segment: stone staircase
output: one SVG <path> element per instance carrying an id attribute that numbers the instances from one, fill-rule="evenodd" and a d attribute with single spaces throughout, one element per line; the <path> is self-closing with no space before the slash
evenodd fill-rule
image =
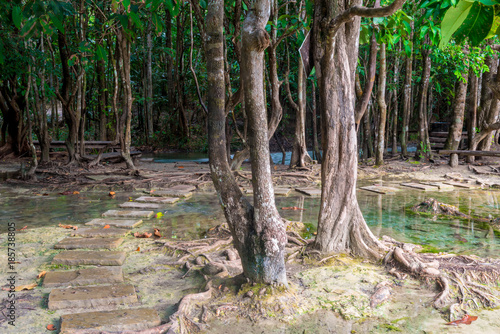
<path id="1" fill-rule="evenodd" d="M 95 219 L 85 224 L 90 227 L 72 231 L 71 236 L 58 242 L 53 248 L 65 250 L 53 257 L 52 264 L 71 266 L 97 266 L 83 269 L 47 272 L 42 287 L 51 289 L 48 300 L 48 310 L 61 312 L 60 333 L 65 334 L 87 331 L 97 332 L 102 331 L 116 332 L 127 330 L 143 330 L 161 325 L 161 320 L 156 310 L 149 308 L 140 308 L 140 303 L 134 286 L 126 283 L 121 266 L 126 262 L 127 254 L 119 249 L 125 235 L 143 222 L 142 218 L 148 219 L 154 215 L 154 211 L 134 211 L 129 209 L 159 209 L 166 204 L 173 204 L 181 198 L 189 198 L 195 187 L 179 186 L 147 197 L 143 196 L 137 201 L 124 203 L 119 206 L 124 210 L 109 210 L 101 215 L 106 218 Z M 160 194 L 168 194 L 176 197 L 156 197 Z M 81 312 L 82 308 L 88 312 Z"/>

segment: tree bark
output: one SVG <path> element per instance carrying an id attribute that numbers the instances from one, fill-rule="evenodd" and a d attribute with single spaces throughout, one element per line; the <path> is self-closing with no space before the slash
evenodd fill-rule
<path id="1" fill-rule="evenodd" d="M 392 136 L 392 156 L 396 156 L 398 152 L 398 135 L 397 137 L 398 131 L 398 115 L 399 103 L 398 96 L 399 76 L 400 78 L 399 56 L 401 52 L 401 42 L 398 42 L 398 48 L 397 53 L 394 60 L 394 74 L 393 81 L 394 79 L 393 101 L 392 105 L 393 113 Z"/>
<path id="2" fill-rule="evenodd" d="M 406 57 L 405 66 L 405 75 L 403 109 L 403 121 L 401 135 L 401 153 L 403 157 L 408 157 L 407 144 L 408 138 L 409 124 L 412 107 L 411 101 L 412 93 L 412 76 L 413 48 L 411 43 L 410 46 L 410 55 Z M 412 20 L 411 25 L 410 41 L 414 40 L 413 39 L 413 26 L 414 24 Z"/>
<path id="3" fill-rule="evenodd" d="M 352 17 L 348 14 L 356 11 L 354 5 L 360 5 L 359 1 L 348 2 L 333 0 L 317 0 L 314 5 L 315 11 L 313 31 L 314 59 L 320 94 L 322 113 L 322 134 L 323 160 L 321 168 L 322 190 L 317 236 L 313 245 L 323 253 L 340 252 L 349 252 L 360 256 L 380 258 L 385 247 L 373 234 L 368 227 L 360 211 L 356 196 L 357 162 L 357 148 L 354 109 L 355 96 L 354 92 L 355 76 L 359 40 L 360 18 L 356 16 Z M 380 13 L 379 9 L 371 9 L 370 13 Z M 403 4 L 396 1 L 396 7 Z M 342 20 L 348 15 L 348 21 Z M 340 20 L 344 24 L 337 24 Z"/>
<path id="4" fill-rule="evenodd" d="M 152 51 L 153 47 L 152 38 L 152 32 L 151 21 L 148 24 L 148 29 L 146 35 L 146 49 L 147 57 L 146 55 L 145 74 L 145 94 L 146 128 L 146 142 L 149 144 L 154 132 L 153 125 L 153 88 L 152 65 Z"/>
<path id="5" fill-rule="evenodd" d="M 384 164 L 383 158 L 385 145 L 385 131 L 387 116 L 387 105 L 385 101 L 386 81 L 387 77 L 386 62 L 386 46 L 384 42 L 380 46 L 380 57 L 379 64 L 380 62 L 378 88 L 377 101 L 379 108 L 379 118 L 378 139 L 376 147 L 376 165 L 380 166 Z"/>
<path id="6" fill-rule="evenodd" d="M 468 72 L 462 73 L 463 81 L 459 80 L 457 84 L 455 95 L 453 110 L 452 120 L 447 140 L 445 144 L 445 149 L 450 150 L 458 150 L 460 142 L 462 137 L 462 133 L 467 92 L 467 88 Z M 450 166 L 454 167 L 458 166 L 458 154 L 450 154 Z"/>
<path id="7" fill-rule="evenodd" d="M 224 212 L 234 238 L 235 245 L 241 258 L 245 276 L 255 282 L 287 284 L 284 260 L 284 248 L 287 242 L 285 226 L 275 207 L 269 159 L 266 110 L 264 105 L 263 86 L 263 71 L 264 59 L 263 52 L 270 42 L 265 29 L 269 15 L 269 1 L 255 1 L 252 8 L 248 13 L 243 24 L 242 57 L 242 72 L 245 82 L 245 101 L 249 118 L 250 134 L 249 143 L 251 148 L 254 197 L 254 208 L 250 205 L 241 192 L 230 170 L 225 151 L 225 99 L 223 49 L 223 16 L 224 4 L 222 0 L 211 0 L 208 5 L 208 11 L 206 20 L 207 34 L 207 65 L 209 85 L 208 103 L 209 117 L 209 153 L 212 178 L 219 195 Z"/>
<path id="8" fill-rule="evenodd" d="M 427 102 L 429 87 L 431 64 L 431 57 L 430 59 L 431 50 L 427 48 L 429 44 L 425 43 L 422 47 L 423 68 L 420 91 L 418 121 L 419 124 L 418 141 L 417 149 L 415 155 L 416 159 L 427 159 L 431 158 L 432 154 L 430 143 L 428 130 L 427 107 Z M 429 40 L 427 36 L 425 40 Z"/>

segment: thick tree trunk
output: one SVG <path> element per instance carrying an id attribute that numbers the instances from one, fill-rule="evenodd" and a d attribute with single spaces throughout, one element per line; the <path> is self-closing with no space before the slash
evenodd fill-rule
<path id="1" fill-rule="evenodd" d="M 481 124 L 481 131 L 486 130 L 489 125 L 493 124 L 497 121 L 500 108 L 500 66 L 496 65 L 496 72 L 493 73 L 491 82 L 486 82 L 486 84 L 491 91 L 491 95 L 489 104 L 489 108 L 483 110 L 483 122 L 479 124 Z M 479 145 L 480 150 L 485 151 L 489 151 L 493 140 L 493 134 L 489 134 L 483 139 Z"/>
<path id="2" fill-rule="evenodd" d="M 96 64 L 96 70 L 98 89 L 98 101 L 97 110 L 99 117 L 99 137 L 101 141 L 107 141 L 107 117 L 106 113 L 107 105 L 107 93 L 106 84 L 105 67 L 104 60 L 98 60 Z"/>
<path id="3" fill-rule="evenodd" d="M 284 248 L 287 241 L 284 222 L 279 215 L 274 203 L 274 194 L 270 171 L 266 112 L 263 95 L 263 51 L 269 44 L 268 36 L 264 29 L 269 16 L 269 1 L 255 1 L 252 10 L 248 13 L 243 25 L 242 49 L 243 53 L 242 72 L 245 82 L 245 101 L 249 117 L 254 197 L 254 208 L 250 205 L 241 192 L 230 170 L 225 151 L 225 99 L 223 49 L 223 12 L 224 8 L 222 0 L 211 0 L 208 5 L 207 22 L 207 63 L 209 86 L 209 153 L 212 178 L 219 195 L 224 212 L 234 238 L 235 245 L 241 257 L 244 273 L 252 281 L 266 283 L 287 283 L 284 261 Z"/>
<path id="4" fill-rule="evenodd" d="M 314 158 L 319 164 L 322 161 L 320 149 L 318 138 L 317 116 L 316 89 L 316 85 L 314 80 L 311 80 L 312 92 L 312 106 L 311 110 L 312 126 L 313 146 Z"/>
<path id="5" fill-rule="evenodd" d="M 458 150 L 460 142 L 462 137 L 462 133 L 464 118 L 465 105 L 467 93 L 467 86 L 468 72 L 462 73 L 463 81 L 459 80 L 457 84 L 454 101 L 453 110 L 452 120 L 447 140 L 445 144 L 445 149 L 450 150 Z M 454 167 L 458 166 L 458 154 L 451 154 L 450 159 L 450 166 Z"/>
<path id="6" fill-rule="evenodd" d="M 354 95 L 355 73 L 358 51 L 360 23 L 360 18 L 356 17 L 341 26 L 335 31 L 322 23 L 327 22 L 353 5 L 360 5 L 357 1 L 347 4 L 343 1 L 316 0 L 315 5 L 315 13 L 313 30 L 314 58 L 320 93 L 322 116 L 322 144 L 323 150 L 322 175 L 322 192 L 317 237 L 313 245 L 322 252 L 348 252 L 362 256 L 379 258 L 385 248 L 370 231 L 360 211 L 356 196 L 357 161 L 358 157 L 354 113 L 355 93 Z"/>
<path id="7" fill-rule="evenodd" d="M 428 47 L 426 43 L 422 46 L 423 68 L 420 91 L 418 120 L 419 124 L 418 141 L 417 149 L 415 155 L 416 158 L 421 159 L 429 159 L 432 155 L 430 143 L 428 130 L 427 107 L 427 102 L 429 87 L 431 64 L 431 60 L 430 55 L 431 51 L 424 48 Z"/>
<path id="8" fill-rule="evenodd" d="M 386 81 L 387 77 L 386 62 L 386 46 L 384 42 L 380 46 L 380 61 L 378 89 L 377 101 L 379 108 L 379 118 L 378 139 L 376 147 L 376 165 L 383 165 L 384 161 L 383 159 L 385 144 L 385 132 L 387 116 L 387 106 L 385 101 Z"/>

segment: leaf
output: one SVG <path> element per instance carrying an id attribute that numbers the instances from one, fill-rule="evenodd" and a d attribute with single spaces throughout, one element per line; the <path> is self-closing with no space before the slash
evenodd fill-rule
<path id="1" fill-rule="evenodd" d="M 107 62 L 107 53 L 103 46 L 98 44 L 96 52 L 97 58 L 99 60 L 105 60 L 103 61 Z"/>
<path id="2" fill-rule="evenodd" d="M 162 212 L 158 212 L 155 217 L 158 219 L 162 217 L 163 215 L 163 213 Z"/>
<path id="3" fill-rule="evenodd" d="M 110 225 L 106 225 L 102 228 L 107 229 L 111 228 L 110 227 Z"/>
<path id="4" fill-rule="evenodd" d="M 136 13 L 132 12 L 131 11 L 128 15 L 132 20 L 132 21 L 135 25 L 138 28 L 142 31 L 143 30 L 143 26 L 139 17 Z"/>
<path id="5" fill-rule="evenodd" d="M 442 48 L 447 45 L 453 35 L 466 19 L 469 13 L 472 6 L 472 3 L 463 0 L 458 3 L 457 7 L 452 7 L 448 9 L 445 15 L 441 24 L 441 28 L 442 38 L 439 47 Z"/>
<path id="6" fill-rule="evenodd" d="M 136 232 L 134 233 L 134 237 L 139 238 L 150 238 L 152 235 L 152 233 L 146 232 L 142 233 Z"/>
<path id="7" fill-rule="evenodd" d="M 498 34 L 498 30 L 500 27 L 500 18 L 499 16 L 495 16 L 489 33 L 488 34 L 485 39 L 488 39 L 493 37 Z"/>
<path id="8" fill-rule="evenodd" d="M 110 191 L 108 195 L 112 197 L 113 195 L 114 197 L 116 193 L 114 191 Z"/>
<path id="9" fill-rule="evenodd" d="M 31 283 L 33 284 L 23 285 L 15 287 L 15 290 L 16 292 L 26 290 L 31 290 L 38 286 L 38 283 Z"/>
<path id="10" fill-rule="evenodd" d="M 154 228 L 154 236 L 157 237 L 161 238 L 162 236 L 159 230 L 160 229 Z"/>
<path id="11" fill-rule="evenodd" d="M 57 328 L 52 324 L 50 324 L 46 326 L 47 330 L 51 331 L 55 331 Z"/>
<path id="12" fill-rule="evenodd" d="M 12 17 L 14 24 L 17 28 L 17 29 L 21 29 L 22 17 L 22 9 L 18 6 L 14 6 L 12 10 Z"/>
<path id="13" fill-rule="evenodd" d="M 60 19 L 53 13 L 49 13 L 49 16 L 51 20 L 54 25 L 61 33 L 65 33 L 64 25 Z"/>
<path id="14" fill-rule="evenodd" d="M 38 279 L 45 277 L 45 276 L 47 272 L 45 271 L 40 272 L 37 276 L 37 280 Z"/>
<path id="15" fill-rule="evenodd" d="M 141 250 L 139 246 L 136 250 L 136 251 L 140 252 Z"/>
<path id="16" fill-rule="evenodd" d="M 26 230 L 28 226 L 24 226 L 23 228 L 15 230 L 17 231 L 21 231 Z"/>
<path id="17" fill-rule="evenodd" d="M 58 226 L 62 228 L 69 229 L 77 230 L 78 228 L 77 226 L 67 225 L 59 224 Z"/>
<path id="18" fill-rule="evenodd" d="M 161 20 L 157 14 L 158 13 L 153 12 L 152 15 L 152 20 L 153 24 L 155 27 L 155 32 L 160 35 L 163 30 L 162 20 Z"/>
<path id="19" fill-rule="evenodd" d="M 467 314 L 461 319 L 460 319 L 446 323 L 446 325 L 455 325 L 463 324 L 470 325 L 472 322 L 477 320 L 479 318 L 476 316 L 471 316 Z"/>
<path id="20" fill-rule="evenodd" d="M 488 34 L 490 32 L 493 21 L 494 13 L 494 8 L 490 6 L 484 6 L 478 2 L 474 2 L 472 6 L 466 19 L 457 31 L 456 30 L 455 36 L 456 40 L 459 44 L 467 37 L 469 38 L 471 46 L 477 46 Z"/>
<path id="21" fill-rule="evenodd" d="M 73 195 L 80 194 L 80 192 L 78 191 L 73 191 L 72 195 L 73 193 Z"/>

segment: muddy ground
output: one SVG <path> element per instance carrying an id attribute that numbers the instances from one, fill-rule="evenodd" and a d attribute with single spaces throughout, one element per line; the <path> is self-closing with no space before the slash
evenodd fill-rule
<path id="1" fill-rule="evenodd" d="M 436 310 L 431 306 L 438 289 L 434 284 L 427 284 L 410 278 L 399 280 L 388 274 L 382 266 L 345 255 L 338 255 L 320 264 L 306 259 L 288 264 L 290 287 L 286 293 L 275 289 L 259 289 L 250 297 L 247 292 L 252 286 L 233 284 L 228 278 L 226 290 L 222 284 L 208 306 L 206 333 L 384 333 L 389 332 L 420 333 L 500 333 L 500 309 L 477 311 L 478 319 L 470 325 L 446 326 L 450 315 L 447 310 Z M 67 167 L 62 162 L 40 167 L 36 182 L 12 178 L 2 182 L 10 187 L 35 189 L 39 192 L 77 190 L 81 192 L 130 191 L 145 191 L 178 184 L 191 184 L 197 186 L 201 192 L 212 191 L 208 164 L 180 163 L 165 164 L 137 160 L 138 173 L 132 174 L 125 170 L 123 164 L 111 164 L 89 169 L 82 167 Z M 120 248 L 129 254 L 123 269 L 126 282 L 135 284 L 142 306 L 156 308 L 164 322 L 176 311 L 178 301 L 187 294 L 199 292 L 204 287 L 205 281 L 202 274 L 195 270 L 184 277 L 186 270 L 166 263 L 175 260 L 175 255 L 163 248 L 162 243 L 172 241 L 167 239 L 138 239 L 129 234 Z M 66 270 L 70 268 L 51 265 L 50 261 L 59 251 L 53 249 L 53 245 L 70 234 L 68 230 L 54 226 L 18 231 L 18 284 L 40 283 L 34 290 L 17 292 L 17 313 L 16 329 L 11 328 L 0 313 L 0 331 L 10 333 L 44 333 L 48 324 L 58 325 L 62 311 L 51 311 L 47 309 L 48 289 L 44 289 L 36 276 L 43 270 Z M 451 170 L 445 158 L 430 163 L 420 163 L 395 159 L 388 161 L 384 167 L 375 167 L 369 164 L 360 164 L 358 172 L 359 179 L 414 180 L 430 181 L 442 179 L 445 174 L 453 172 L 491 182 L 499 181 L 500 177 L 493 174 L 478 174 L 465 164 Z M 288 166 L 274 165 L 273 180 L 276 185 L 299 186 L 319 186 L 320 165 L 314 165 L 304 170 L 289 170 Z M 384 281 L 392 287 L 390 300 L 374 307 L 369 306 L 376 285 Z M 15 177 L 22 161 L 0 162 L 0 171 Z M 250 165 L 244 164 L 237 177 L 241 186 L 250 186 Z M 490 166 L 498 167 L 498 160 L 482 161 L 474 166 L 485 173 Z M 137 228 L 131 232 L 152 230 L 154 221 Z M 6 250 L 7 234 L 0 234 L 1 249 Z M 2 278 L 1 286 L 5 288 L 6 267 L 2 265 L 0 271 Z M 5 315 L 6 292 L 2 290 L 2 311 Z M 7 255 L 4 250 L 0 255 L 0 263 L 7 263 Z M 223 222 L 214 220 L 214 226 Z"/>

